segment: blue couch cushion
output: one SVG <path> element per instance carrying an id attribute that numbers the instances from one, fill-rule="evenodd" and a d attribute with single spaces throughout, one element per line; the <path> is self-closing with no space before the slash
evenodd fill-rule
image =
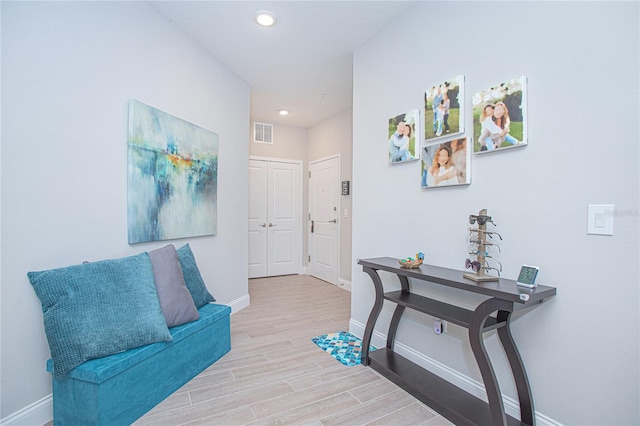
<path id="1" fill-rule="evenodd" d="M 188 243 L 177 250 L 178 257 L 182 270 L 186 286 L 191 294 L 196 307 L 199 308 L 208 303 L 215 302 L 215 298 L 209 293 L 200 273 L 194 256 Z"/>
<path id="2" fill-rule="evenodd" d="M 198 309 L 199 320 L 171 328 L 170 332 L 173 338 L 172 342 L 161 342 L 133 349 L 106 357 L 90 360 L 70 371 L 68 377 L 88 382 L 99 384 L 121 373 L 131 367 L 147 359 L 171 346 L 178 344 L 187 337 L 230 315 L 231 309 L 228 305 L 207 304 Z M 47 370 L 52 371 L 55 367 L 50 359 L 47 364 Z"/>
<path id="3" fill-rule="evenodd" d="M 133 348 L 161 341 L 170 341 L 172 337 L 168 329 L 158 300 L 151 263 L 146 252 L 138 255 L 117 259 L 106 260 L 44 271 L 28 272 L 28 277 L 42 305 L 44 324 L 54 366 L 54 378 L 59 379 L 76 367 L 90 359 L 102 357 Z"/>

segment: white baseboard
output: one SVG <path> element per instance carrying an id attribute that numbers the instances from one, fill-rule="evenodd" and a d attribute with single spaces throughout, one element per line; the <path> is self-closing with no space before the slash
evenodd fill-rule
<path id="1" fill-rule="evenodd" d="M 338 282 L 336 286 L 345 290 L 351 292 L 351 282 L 347 280 L 342 278 L 338 278 Z M 302 271 L 301 275 L 310 275 L 309 273 L 309 269 L 308 267 L 304 267 L 302 268 L 303 272 Z"/>
<path id="2" fill-rule="evenodd" d="M 338 287 L 350 292 L 351 292 L 351 282 L 345 279 L 341 278 L 339 278 Z"/>
<path id="3" fill-rule="evenodd" d="M 486 402 L 487 400 L 486 392 L 483 384 L 427 356 L 396 340 L 394 344 L 394 351 L 400 355 L 462 389 Z M 520 410 L 518 401 L 508 396 L 502 395 L 506 413 L 516 419 L 520 419 Z M 536 423 L 540 426 L 562 426 L 562 424 L 536 411 L 535 415 Z M 387 336 L 375 330 L 374 330 L 370 344 L 380 349 L 386 347 Z M 349 325 L 349 332 L 360 337 L 364 335 L 365 325 L 351 318 Z"/>
<path id="4" fill-rule="evenodd" d="M 24 426 L 43 425 L 53 419 L 53 400 L 51 394 L 43 398 L 16 412 L 0 420 L 0 425 L 5 426 Z"/>
<path id="5" fill-rule="evenodd" d="M 232 310 L 231 315 L 242 310 L 250 305 L 250 298 L 249 294 L 247 294 L 243 296 L 227 304 L 227 305 L 231 307 Z"/>

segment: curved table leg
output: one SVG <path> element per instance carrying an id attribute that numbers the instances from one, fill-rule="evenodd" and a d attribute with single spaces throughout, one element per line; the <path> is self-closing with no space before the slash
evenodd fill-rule
<path id="1" fill-rule="evenodd" d="M 363 267 L 363 271 L 369 275 L 373 281 L 375 293 L 375 300 L 366 325 L 364 333 L 361 354 L 361 363 L 365 366 L 369 365 L 368 354 L 374 327 L 378 317 L 382 309 L 384 300 L 383 287 L 380 277 L 375 269 L 368 267 Z"/>
<path id="2" fill-rule="evenodd" d="M 402 291 L 406 293 L 409 293 L 410 291 L 410 287 L 408 279 L 408 277 L 401 275 L 397 275 L 400 281 L 402 287 Z"/>
<path id="3" fill-rule="evenodd" d="M 518 395 L 520 408 L 521 422 L 531 426 L 535 426 L 535 413 L 530 386 L 523 363 L 510 330 L 511 312 L 499 310 L 497 317 L 498 321 L 506 321 L 506 326 L 498 329 L 498 335 L 504 349 L 512 371 Z"/>
<path id="4" fill-rule="evenodd" d="M 405 310 L 405 306 L 397 305 L 394 312 L 390 325 L 388 334 L 386 347 L 392 350 L 399 322 Z M 410 288 L 408 279 L 406 276 L 398 275 L 402 288 L 403 293 L 410 293 Z"/>
<path id="5" fill-rule="evenodd" d="M 397 329 L 401 318 L 405 310 L 405 306 L 397 305 L 394 312 L 389 328 L 387 339 L 386 347 L 392 350 L 394 342 Z"/>
<path id="6" fill-rule="evenodd" d="M 486 391 L 493 425 L 507 425 L 507 420 L 500 390 L 497 380 L 483 341 L 483 329 L 486 319 L 494 312 L 500 310 L 506 310 L 510 308 L 512 304 L 506 301 L 498 299 L 489 299 L 479 305 L 473 312 L 469 326 L 469 338 L 471 347 L 479 367 L 482 376 Z"/>

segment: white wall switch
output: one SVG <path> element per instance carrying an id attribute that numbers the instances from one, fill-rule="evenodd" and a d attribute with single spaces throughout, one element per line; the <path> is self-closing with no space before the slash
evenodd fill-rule
<path id="1" fill-rule="evenodd" d="M 613 221 L 614 205 L 588 205 L 588 211 L 587 234 L 600 235 L 613 235 Z"/>
<path id="2" fill-rule="evenodd" d="M 344 218 L 348 218 L 349 217 L 349 213 L 348 209 L 344 209 Z"/>

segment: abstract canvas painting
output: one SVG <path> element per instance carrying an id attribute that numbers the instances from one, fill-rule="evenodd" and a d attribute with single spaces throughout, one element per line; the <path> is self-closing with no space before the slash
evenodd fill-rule
<path id="1" fill-rule="evenodd" d="M 128 240 L 129 244 L 217 234 L 217 181 L 218 159 L 218 134 L 195 125 L 135 100 L 131 100 L 129 108 L 128 157 Z"/>

